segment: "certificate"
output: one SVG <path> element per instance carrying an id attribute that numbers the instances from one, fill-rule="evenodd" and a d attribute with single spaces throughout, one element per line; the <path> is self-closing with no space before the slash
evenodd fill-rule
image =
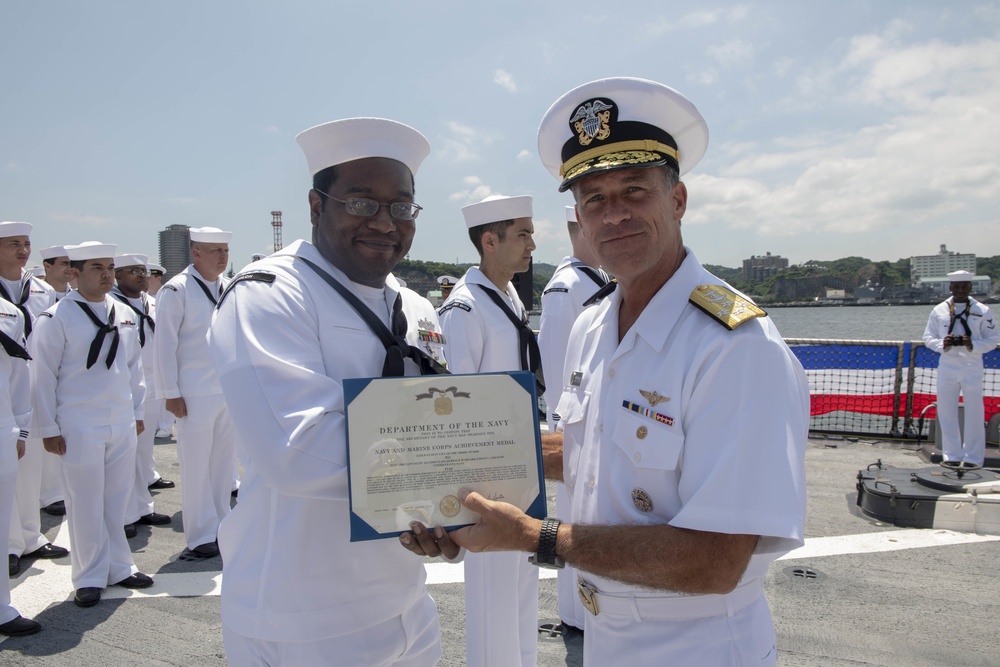
<path id="1" fill-rule="evenodd" d="M 462 506 L 456 495 L 461 488 L 473 489 L 489 499 L 509 502 L 537 519 L 546 515 L 539 428 L 534 376 L 526 371 L 504 373 L 418 376 L 395 378 L 345 379 L 344 384 L 347 432 L 351 541 L 387 538 L 409 531 L 411 521 L 454 528 L 475 523 L 479 516 Z"/>

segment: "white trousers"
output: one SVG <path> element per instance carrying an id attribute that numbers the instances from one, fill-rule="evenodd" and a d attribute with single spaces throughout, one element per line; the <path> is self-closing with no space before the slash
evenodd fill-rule
<path id="1" fill-rule="evenodd" d="M 939 364 L 937 371 L 937 418 L 941 427 L 942 443 L 939 443 L 946 461 L 964 461 L 980 465 L 984 464 L 985 454 L 984 402 L 983 398 L 983 370 L 981 366 L 969 366 L 953 367 L 946 364 Z M 958 420 L 958 406 L 960 393 L 964 399 L 964 444 Z"/>
<path id="2" fill-rule="evenodd" d="M 757 602 L 732 614 L 682 620 L 667 620 L 655 618 L 638 618 L 634 615 L 612 615 L 602 611 L 597 617 L 585 611 L 584 667 L 604 667 L 614 665 L 738 667 L 771 667 L 776 664 L 775 632 L 766 600 L 762 594 Z"/>
<path id="3" fill-rule="evenodd" d="M 19 431 L 16 427 L 9 429 L 0 429 L 0 535 L 10 532 L 13 514 L 10 510 L 14 504 L 16 488 L 18 463 L 16 451 L 16 442 Z M 0 585 L 0 624 L 7 623 L 19 616 L 19 612 L 11 605 L 10 588 L 9 578 L 3 576 Z"/>
<path id="4" fill-rule="evenodd" d="M 88 587 L 105 588 L 137 572 L 124 531 L 126 506 L 134 479 L 136 443 L 135 422 L 129 422 L 110 426 L 61 428 L 66 444 L 66 452 L 62 457 L 63 486 L 66 492 L 67 521 L 70 537 L 73 589 Z"/>
<path id="5" fill-rule="evenodd" d="M 528 555 L 522 552 L 491 552 L 487 553 L 468 553 L 465 557 L 466 650 L 467 667 L 534 667 L 537 661 L 538 621 L 538 568 L 527 561 Z"/>
<path id="6" fill-rule="evenodd" d="M 264 641 L 242 635 L 227 625 L 223 624 L 223 637 L 228 663 L 234 667 L 292 667 L 312 665 L 336 665 L 366 667 L 430 667 L 437 664 L 442 654 L 439 625 L 436 607 L 429 595 L 425 595 L 400 616 L 355 633 L 305 642 L 284 642 Z"/>
<path id="7" fill-rule="evenodd" d="M 201 396 L 186 400 L 187 416 L 177 420 L 177 450 L 181 475 L 183 525 L 186 543 L 189 549 L 216 541 L 220 523 L 230 512 L 234 470 L 236 465 L 235 428 L 223 396 L 217 395 Z"/>
<path id="8" fill-rule="evenodd" d="M 18 464 L 15 499 L 11 509 L 11 518 L 8 533 L 8 554 L 20 556 L 34 551 L 48 543 L 48 539 L 42 534 L 39 510 L 40 489 L 43 465 L 43 456 L 47 454 L 40 438 L 30 438 L 26 441 L 25 454 Z"/>
<path id="9" fill-rule="evenodd" d="M 582 630 L 584 626 L 584 609 L 577 588 L 577 569 L 567 564 L 557 575 L 557 603 L 558 615 L 562 622 L 578 628 Z M 570 517 L 570 503 L 569 494 L 564 483 L 556 481 L 556 517 Z"/>
<path id="10" fill-rule="evenodd" d="M 44 451 L 42 457 L 42 470 L 39 495 L 39 505 L 44 508 L 54 503 L 65 499 L 62 483 L 62 477 L 60 469 L 60 456 Z"/>
<path id="11" fill-rule="evenodd" d="M 137 446 L 135 460 L 135 473 L 132 487 L 126 508 L 125 523 L 130 524 L 135 522 L 142 516 L 152 513 L 154 509 L 154 503 L 148 485 L 154 482 L 158 477 L 155 471 L 154 448 L 155 429 L 150 422 L 144 421 L 144 430 L 137 438 Z M 156 415 L 158 410 L 157 399 L 152 399 L 144 402 L 144 414 Z"/>

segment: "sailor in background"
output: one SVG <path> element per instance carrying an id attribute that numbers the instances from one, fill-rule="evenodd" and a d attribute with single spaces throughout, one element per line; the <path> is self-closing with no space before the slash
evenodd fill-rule
<path id="1" fill-rule="evenodd" d="M 183 525 L 187 550 L 180 556 L 187 561 L 218 556 L 217 536 L 220 523 L 230 512 L 236 462 L 235 428 L 212 361 L 206 337 L 216 305 L 227 283 L 222 275 L 228 266 L 231 232 L 209 227 L 190 229 L 193 264 L 171 279 L 158 293 L 155 342 L 156 395 L 165 399 L 167 408 L 177 419 L 177 444 L 181 475 Z"/>
<path id="2" fill-rule="evenodd" d="M 578 318 L 571 334 L 562 379 L 562 395 L 556 407 L 569 456 L 564 460 L 557 436 L 542 438 L 547 478 L 563 478 L 573 493 L 568 521 L 531 519 L 514 507 L 465 490 L 458 494 L 466 506 L 481 515 L 478 524 L 452 532 L 452 539 L 470 550 L 503 549 L 534 552 L 533 563 L 558 568 L 565 562 L 576 566 L 585 609 L 584 665 L 775 665 L 775 634 L 762 584 L 771 561 L 803 543 L 805 515 L 804 456 L 808 430 L 809 394 L 804 371 L 764 312 L 703 268 L 681 238 L 681 220 L 686 210 L 687 190 L 678 177 L 698 163 L 707 146 L 707 124 L 692 103 L 675 90 L 645 79 L 613 78 L 588 83 L 562 96 L 546 113 L 539 127 L 539 156 L 564 190 L 572 190 L 581 227 L 605 269 L 617 276 L 617 290 Z"/>
<path id="3" fill-rule="evenodd" d="M 939 444 L 945 461 L 962 461 L 981 466 L 985 459 L 985 443 L 983 381 L 983 355 L 995 348 L 1000 341 L 1000 333 L 989 307 L 971 298 L 973 274 L 967 271 L 955 271 L 948 274 L 952 296 L 932 309 L 923 337 L 924 346 L 940 354 L 937 371 L 937 418 L 941 426 L 942 440 Z M 958 420 L 959 394 L 964 398 L 964 444 Z"/>
<path id="4" fill-rule="evenodd" d="M 155 469 L 154 450 L 154 420 L 160 412 L 163 400 L 154 397 L 155 359 L 153 342 L 155 335 L 155 298 L 146 294 L 148 283 L 148 255 L 132 253 L 114 257 L 116 284 L 111 293 L 112 298 L 132 311 L 137 321 L 146 388 L 142 412 L 152 418 L 144 420 L 151 426 L 138 435 L 134 485 L 130 494 L 125 516 L 126 534 L 130 537 L 135 535 L 137 523 L 148 525 L 165 525 L 171 523 L 171 517 L 155 512 L 150 487 L 169 488 L 174 484 L 162 479 Z"/>
<path id="5" fill-rule="evenodd" d="M 562 259 L 541 295 L 541 318 L 538 339 L 546 388 L 545 398 L 549 431 L 554 432 L 558 425 L 558 416 L 555 411 L 561 392 L 564 360 L 570 333 L 574 323 L 584 309 L 584 303 L 598 290 L 608 284 L 609 278 L 599 267 L 599 262 L 588 240 L 583 237 L 574 206 L 565 207 L 568 234 L 573 254 Z M 558 613 L 563 625 L 581 632 L 584 624 L 583 608 L 577 590 L 575 569 L 570 566 L 558 572 Z M 556 482 L 556 515 L 569 516 L 570 499 L 565 484 Z"/>
<path id="6" fill-rule="evenodd" d="M 404 295 L 402 302 L 403 306 L 403 311 L 409 325 L 405 336 L 408 344 L 420 349 L 442 366 L 446 366 L 446 339 L 441 330 L 436 310 L 430 301 L 409 288 L 403 279 L 393 276 L 398 283 L 400 293 Z"/>
<path id="7" fill-rule="evenodd" d="M 51 246 L 40 251 L 44 275 L 41 279 L 54 289 L 56 302 L 66 296 L 73 288 L 71 283 L 74 279 L 69 259 L 66 254 L 65 247 L 61 246 Z M 57 516 L 65 515 L 64 494 L 62 488 L 61 473 L 58 467 L 59 457 L 45 452 L 42 457 L 43 461 L 39 503 L 46 513 Z"/>
<path id="8" fill-rule="evenodd" d="M 62 457 L 61 468 L 67 500 L 67 520 L 72 549 L 71 560 L 75 604 L 84 608 L 99 603 L 102 590 L 112 584 L 136 589 L 152 586 L 153 579 L 137 570 L 123 529 L 126 507 L 135 475 L 136 436 L 143 431 L 142 410 L 145 389 L 138 335 L 138 321 L 133 312 L 109 296 L 114 280 L 115 245 L 90 242 L 66 248 L 77 279 L 78 289 L 39 316 L 36 331 L 29 340 L 34 408 L 39 432 L 46 450 Z"/>
<path id="9" fill-rule="evenodd" d="M 20 570 L 20 558 L 61 558 L 70 554 L 65 548 L 52 545 L 41 531 L 39 508 L 45 451 L 34 423 L 26 442 L 25 453 L 18 464 L 16 496 L 9 534 L 8 549 L 9 576 L 15 576 Z M 35 318 L 56 302 L 56 295 L 53 288 L 24 269 L 32 252 L 30 238 L 32 224 L 24 222 L 0 222 L 0 298 L 13 304 L 22 313 L 25 338 L 30 341 Z"/>
<path id="10" fill-rule="evenodd" d="M 453 289 L 459 280 L 449 275 L 445 275 L 437 278 L 441 293 L 442 303 L 448 299 Z"/>
<path id="11" fill-rule="evenodd" d="M 239 503 L 223 523 L 219 538 L 226 567 L 220 604 L 227 657 L 231 665 L 346 665 L 423 667 L 436 664 L 442 655 L 436 605 L 426 591 L 423 560 L 405 552 L 394 540 L 350 541 L 343 379 L 414 374 L 434 369 L 421 351 L 398 340 L 421 325 L 401 315 L 412 311 L 405 301 L 422 298 L 399 287 L 390 272 L 409 249 L 417 227 L 414 176 L 431 147 L 415 129 L 394 121 L 375 118 L 353 118 L 318 125 L 297 135 L 313 177 L 309 198 L 313 242 L 298 240 L 237 274 L 221 302 L 209 335 L 213 358 L 239 429 L 240 454 L 246 469 Z M 422 555 L 456 557 L 458 551 L 441 528 L 417 536 Z M 375 330 L 394 342 L 385 347 Z"/>
<path id="12" fill-rule="evenodd" d="M 3 348 L 0 352 L 0 535 L 8 534 L 14 514 L 11 510 L 15 499 L 18 460 L 23 456 L 31 415 L 31 397 L 29 371 L 27 364 L 29 355 L 24 347 L 24 331 L 23 316 L 15 306 L 6 300 L 0 300 L 0 342 Z M 21 616 L 11 604 L 9 579 L 4 579 L 0 585 L 0 634 L 8 636 L 24 636 L 37 633 L 41 627 L 38 622 Z"/>
<path id="13" fill-rule="evenodd" d="M 471 373 L 524 370 L 537 371 L 539 362 L 537 343 L 527 324 L 527 313 L 511 281 L 515 274 L 528 270 L 535 244 L 533 240 L 532 200 L 530 196 L 505 197 L 495 196 L 462 208 L 470 238 L 480 255 L 480 266 L 469 268 L 438 312 L 444 334 L 448 340 L 449 370 L 453 373 Z M 535 665 L 537 656 L 538 626 L 538 573 L 522 554 L 514 553 L 468 554 L 465 561 L 466 645 L 467 665 L 479 667 L 490 666 Z"/>
<path id="14" fill-rule="evenodd" d="M 174 421 L 174 416 L 166 410 L 164 399 L 158 398 L 162 406 L 159 415 L 148 415 L 147 419 L 150 423 L 150 428 L 154 426 L 153 420 L 155 416 L 155 438 L 171 438 Z M 147 295 L 155 297 L 162 286 L 166 269 L 158 264 L 151 263 L 147 265 L 149 271 Z M 158 486 L 154 484 L 153 489 L 164 488 L 173 488 L 174 483 L 164 480 L 162 481 L 170 486 Z M 155 387 L 148 388 L 155 391 Z"/>

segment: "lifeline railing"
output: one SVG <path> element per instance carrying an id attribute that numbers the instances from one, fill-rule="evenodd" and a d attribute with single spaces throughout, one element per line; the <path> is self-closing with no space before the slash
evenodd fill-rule
<path id="1" fill-rule="evenodd" d="M 785 339 L 805 369 L 809 379 L 811 412 L 810 432 L 886 438 L 917 438 L 920 417 L 935 418 L 933 404 L 936 400 L 936 377 L 939 354 L 925 347 L 921 341 L 889 341 L 822 339 Z M 983 356 L 983 380 L 985 420 L 1000 412 L 1000 346 Z"/>

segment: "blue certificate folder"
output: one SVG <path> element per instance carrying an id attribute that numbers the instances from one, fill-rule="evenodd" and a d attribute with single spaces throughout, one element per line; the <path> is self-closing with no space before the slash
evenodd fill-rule
<path id="1" fill-rule="evenodd" d="M 425 441 L 429 443 L 451 443 L 424 447 L 423 429 L 455 427 L 461 418 L 450 412 L 453 402 L 469 406 L 474 401 L 516 406 L 509 421 L 515 422 L 518 434 L 529 430 L 533 436 L 533 457 L 526 453 L 522 467 L 534 465 L 538 482 L 538 494 L 522 496 L 520 503 L 528 515 L 540 519 L 547 515 L 535 377 L 527 371 L 462 375 L 410 376 L 400 378 L 369 378 L 347 379 L 343 381 L 347 451 L 351 542 L 397 537 L 410 529 L 399 525 L 411 508 L 419 515 L 409 518 L 446 527 L 451 530 L 474 523 L 477 516 L 457 503 L 457 493 L 461 487 L 476 488 L 474 483 L 458 485 L 437 503 L 422 499 L 396 512 L 393 518 L 384 510 L 381 525 L 355 511 L 355 484 L 360 480 L 370 490 L 373 484 L 396 484 L 405 478 L 397 458 L 432 456 L 424 451 L 412 455 L 411 450 L 458 449 L 455 455 L 473 453 L 460 448 L 476 448 L 488 454 L 489 447 L 479 445 L 510 444 L 510 440 L 466 444 L 458 431 L 448 432 L 446 440 L 433 435 Z M 379 432 L 406 433 L 400 440 L 384 440 L 377 443 L 359 442 L 356 448 L 351 446 L 352 420 L 355 420 L 354 432 L 373 433 L 372 422 L 377 420 Z M 462 391 L 483 383 L 486 376 L 508 376 L 511 381 L 499 383 L 505 396 L 498 396 L 482 391 Z M 471 470 L 469 461 L 463 461 L 456 475 L 482 476 L 489 473 L 489 469 Z M 419 424 L 412 416 L 408 418 L 400 412 L 418 410 L 417 406 L 429 416 Z M 372 471 L 381 466 L 387 467 L 379 478 Z M 454 516 L 456 523 L 438 519 L 443 516 Z M 426 385 L 412 389 L 414 379 Z M 466 425 L 483 425 L 480 421 L 465 421 Z M 393 425 L 395 419 L 402 419 L 405 425 Z M 447 460 L 430 465 L 447 466 Z M 396 523 L 390 527 L 385 525 L 389 518 Z M 384 410 L 378 400 L 385 396 Z M 473 461 L 491 457 L 478 455 Z M 470 439 L 487 436 L 471 434 Z M 450 467 L 443 474 L 452 474 Z M 352 475 L 352 466 L 358 467 Z"/>

